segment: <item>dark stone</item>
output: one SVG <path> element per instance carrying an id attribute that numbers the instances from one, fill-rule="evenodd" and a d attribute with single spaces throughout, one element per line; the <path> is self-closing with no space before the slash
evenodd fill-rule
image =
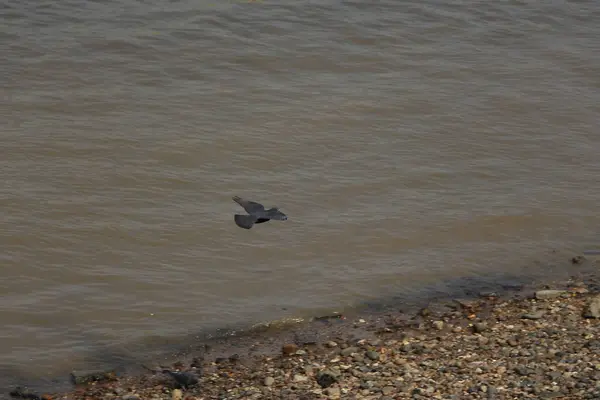
<path id="1" fill-rule="evenodd" d="M 584 257 L 580 255 L 573 257 L 571 260 L 572 264 L 580 264 L 584 262 L 585 261 L 585 257 Z"/>
<path id="2" fill-rule="evenodd" d="M 366 356 L 370 359 L 375 361 L 379 360 L 380 356 L 380 355 L 378 352 L 374 351 L 368 351 L 366 354 Z"/>
<path id="3" fill-rule="evenodd" d="M 483 322 L 478 322 L 473 324 L 473 332 L 476 333 L 481 333 L 487 330 L 487 324 Z"/>
<path id="4" fill-rule="evenodd" d="M 335 383 L 339 378 L 339 374 L 336 372 L 330 369 L 326 369 L 321 371 L 317 374 L 317 382 L 322 388 L 326 388 L 329 387 Z"/>

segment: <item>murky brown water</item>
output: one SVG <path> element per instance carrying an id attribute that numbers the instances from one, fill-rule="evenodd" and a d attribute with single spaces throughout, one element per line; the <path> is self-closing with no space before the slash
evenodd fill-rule
<path id="1" fill-rule="evenodd" d="M 100 361 L 93 356 L 107 346 L 131 346 L 152 337 L 174 337 L 225 326 L 346 307 L 399 293 L 418 296 L 420 287 L 454 278 L 498 274 L 546 274 L 542 267 L 523 268 L 530 260 L 546 260 L 550 248 L 578 250 L 600 246 L 600 2 L 543 3 L 518 1 L 482 3 L 424 1 L 302 1 L 222 2 L 172 1 L 45 2 L 1 0 L 0 5 L 0 68 L 2 81 L 0 146 L 1 189 L 0 370 L 44 377 Z M 247 232 L 234 226 L 233 214 L 241 209 L 230 199 L 235 194 L 280 207 L 291 219 L 262 224 Z"/>

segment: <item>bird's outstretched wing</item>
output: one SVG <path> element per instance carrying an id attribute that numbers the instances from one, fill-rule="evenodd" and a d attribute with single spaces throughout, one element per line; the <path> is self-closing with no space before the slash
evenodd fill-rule
<path id="1" fill-rule="evenodd" d="M 277 208 L 276 209 L 275 207 L 265 211 L 265 215 L 269 218 L 275 220 L 287 220 L 287 215 L 283 213 Z"/>
<path id="2" fill-rule="evenodd" d="M 242 228 L 247 229 L 251 229 L 255 222 L 258 223 L 255 216 L 251 215 L 247 215 L 235 214 L 234 217 L 235 224 Z"/>
<path id="3" fill-rule="evenodd" d="M 256 202 L 245 200 L 238 196 L 234 196 L 232 199 L 245 209 L 245 211 L 249 213 L 250 214 L 257 212 L 264 211 L 264 206 L 261 204 Z"/>

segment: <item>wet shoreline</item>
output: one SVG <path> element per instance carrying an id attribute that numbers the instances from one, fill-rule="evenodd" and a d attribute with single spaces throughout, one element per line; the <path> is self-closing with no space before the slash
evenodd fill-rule
<path id="1" fill-rule="evenodd" d="M 247 372 L 254 368 L 259 370 L 263 359 L 280 357 L 282 346 L 288 345 L 301 351 L 306 348 L 313 349 L 317 353 L 333 340 L 351 343 L 355 340 L 375 340 L 379 337 L 393 335 L 403 331 L 418 331 L 431 324 L 433 317 L 442 318 L 456 312 L 461 313 L 474 302 L 478 302 L 481 313 L 477 318 L 485 318 L 499 302 L 516 302 L 520 304 L 528 301 L 537 290 L 550 288 L 564 290 L 576 288 L 585 288 L 586 293 L 577 293 L 577 296 L 591 296 L 600 291 L 600 270 L 596 258 L 575 255 L 567 260 L 571 267 L 565 267 L 564 278 L 552 281 L 518 282 L 511 278 L 512 283 L 498 284 L 495 288 L 488 285 L 478 286 L 474 280 L 468 289 L 463 283 L 455 292 L 433 293 L 427 301 L 405 307 L 400 304 L 398 298 L 366 305 L 341 314 L 334 313 L 303 320 L 258 324 L 246 331 L 233 331 L 228 335 L 189 343 L 169 356 L 154 361 L 154 366 L 178 367 L 189 370 L 191 365 L 196 365 L 193 371 L 201 370 L 205 378 L 222 366 L 241 369 Z M 121 398 L 126 387 L 137 387 L 139 391 L 156 391 L 157 386 L 164 390 L 157 398 L 171 398 L 173 388 L 168 381 L 146 371 L 141 364 L 129 365 L 116 373 L 116 381 L 79 386 L 72 389 L 65 382 L 50 386 L 39 387 L 41 393 L 54 393 L 52 398 L 77 399 L 89 397 L 89 390 L 108 398 Z M 190 390 L 186 392 L 193 398 L 223 398 L 203 395 L 201 391 Z M 462 315 L 463 323 L 471 323 L 467 315 Z M 207 390 L 206 381 L 202 381 L 203 391 Z M 34 382 L 23 382 L 24 386 L 29 384 L 33 387 Z M 86 373 L 76 371 L 80 377 Z M 243 397 L 224 397 L 229 398 L 247 398 Z"/>

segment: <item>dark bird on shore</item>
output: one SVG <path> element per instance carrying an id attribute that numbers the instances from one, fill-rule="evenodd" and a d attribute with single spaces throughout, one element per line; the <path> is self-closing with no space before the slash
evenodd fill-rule
<path id="1" fill-rule="evenodd" d="M 267 209 L 261 204 L 256 202 L 245 200 L 238 196 L 234 196 L 232 199 L 245 209 L 248 215 L 236 214 L 234 216 L 235 223 L 240 227 L 246 229 L 251 229 L 253 225 L 270 221 L 271 220 L 277 220 L 284 221 L 289 218 L 276 207 Z"/>
<path id="2" fill-rule="evenodd" d="M 146 369 L 154 373 L 161 372 L 168 375 L 175 380 L 180 387 L 184 389 L 188 389 L 188 388 L 196 385 L 199 381 L 198 377 L 194 374 L 190 372 L 185 372 L 173 371 L 168 369 L 154 370 L 145 366 L 142 366 Z"/>

